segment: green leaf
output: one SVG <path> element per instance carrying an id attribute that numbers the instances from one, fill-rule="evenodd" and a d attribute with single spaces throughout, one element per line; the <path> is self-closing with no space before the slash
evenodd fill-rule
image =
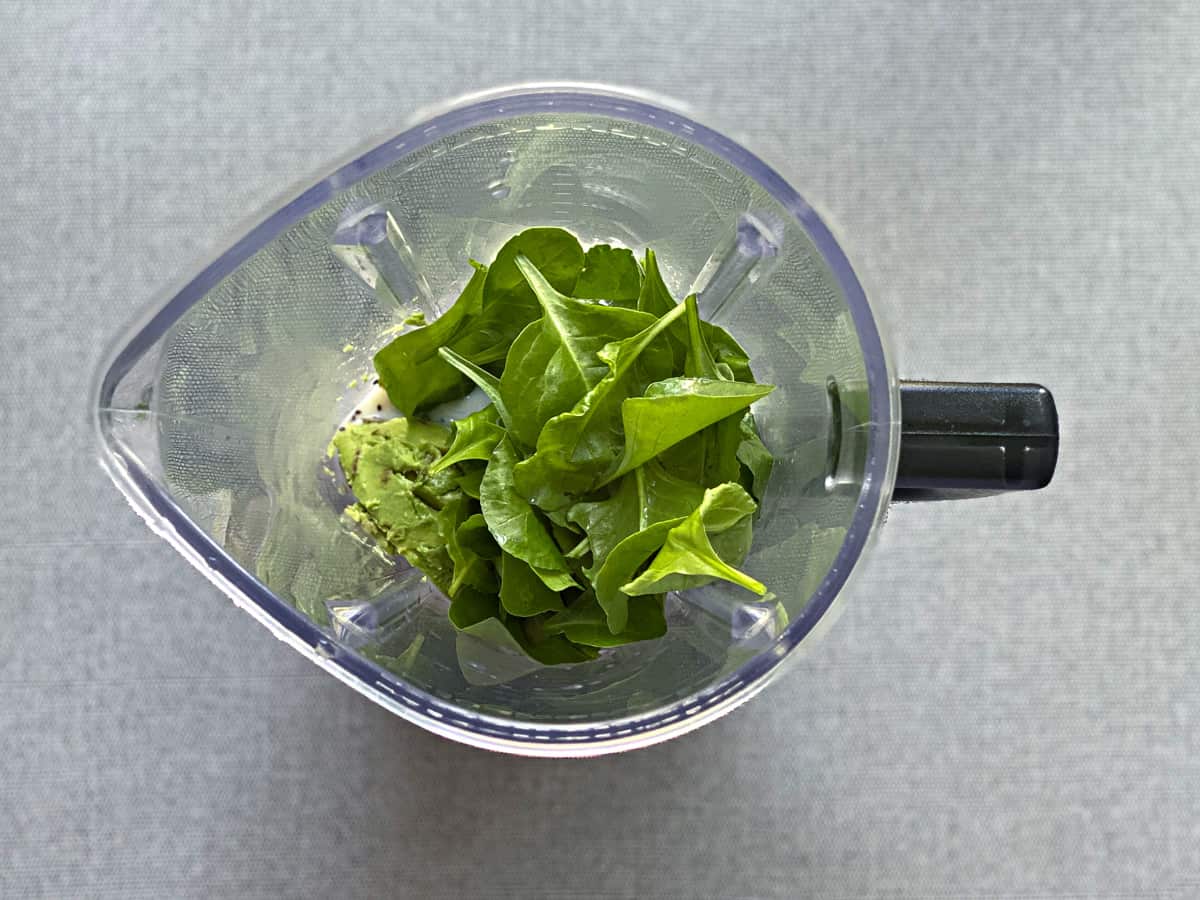
<path id="1" fill-rule="evenodd" d="M 644 275 L 636 305 L 636 309 L 658 317 L 665 316 L 675 308 L 676 303 L 662 278 L 657 262 L 656 256 L 652 250 L 646 249 Z"/>
<path id="2" fill-rule="evenodd" d="M 740 480 L 741 466 L 737 458 L 737 450 L 741 441 L 740 421 L 743 415 L 735 413 L 663 451 L 657 458 L 662 465 L 676 476 L 693 482 L 703 488 L 714 487 L 727 482 Z"/>
<path id="3" fill-rule="evenodd" d="M 417 663 L 425 638 L 425 634 L 417 634 L 405 649 L 398 655 L 385 653 L 376 647 L 367 646 L 360 650 L 362 655 L 384 668 L 396 674 L 408 675 Z"/>
<path id="4" fill-rule="evenodd" d="M 584 254 L 575 236 L 561 228 L 537 227 L 524 230 L 510 239 L 502 246 L 488 272 L 484 289 L 487 303 L 491 304 L 502 298 L 507 298 L 509 303 L 526 303 L 536 310 L 537 306 L 533 292 L 517 265 L 518 258 L 524 256 L 558 292 L 568 294 L 573 290 L 584 266 Z"/>
<path id="5" fill-rule="evenodd" d="M 564 523 L 554 520 L 557 518 L 564 517 L 566 513 L 561 511 L 561 516 L 557 515 L 553 517 L 548 516 L 551 524 L 551 533 L 560 549 L 565 553 L 576 545 L 583 535 L 577 530 L 574 524 L 568 521 Z"/>
<path id="6" fill-rule="evenodd" d="M 701 322 L 701 330 L 718 364 L 727 366 L 733 379 L 745 383 L 754 383 L 755 379 L 749 363 L 749 357 L 741 346 L 725 329 L 708 322 Z"/>
<path id="7" fill-rule="evenodd" d="M 650 385 L 643 396 L 625 399 L 620 407 L 625 439 L 624 454 L 612 474 L 605 480 L 610 481 L 651 459 L 685 438 L 736 413 L 772 391 L 775 386 L 750 384 L 703 378 L 669 378 Z"/>
<path id="8" fill-rule="evenodd" d="M 507 612 L 517 617 L 530 617 L 546 612 L 557 612 L 564 608 L 558 592 L 547 587 L 539 576 L 523 561 L 506 553 L 501 556 L 500 569 L 500 603 Z"/>
<path id="9" fill-rule="evenodd" d="M 652 251 L 647 250 L 644 273 L 631 251 L 600 244 L 584 253 L 574 236 L 559 228 L 533 228 L 511 237 L 488 269 L 480 265 L 459 298 L 438 320 L 403 334 L 376 355 L 381 382 L 410 420 L 381 432 L 347 431 L 333 443 L 358 501 L 346 511 L 390 553 L 401 554 L 451 597 L 450 614 L 463 675 L 470 684 L 498 685 L 548 665 L 594 659 L 598 649 L 661 636 L 665 630 L 664 594 L 722 577 L 753 589 L 763 587 L 735 568 L 748 554 L 755 504 L 747 490 L 761 497 L 772 462 L 747 408 L 772 388 L 754 384 L 746 352 L 726 330 L 700 319 L 695 296 L 675 303 Z M 466 394 L 475 383 L 492 405 L 455 421 L 453 434 L 411 418 L 411 413 Z"/>
<path id="10" fill-rule="evenodd" d="M 518 457 L 510 439 L 506 437 L 497 444 L 482 481 L 480 502 L 487 525 L 500 548 L 537 569 L 555 573 L 567 572 L 567 564 L 543 521 L 528 500 L 519 494 L 513 481 L 513 469 Z"/>
<path id="11" fill-rule="evenodd" d="M 466 629 L 496 615 L 498 611 L 498 599 L 495 592 L 486 592 L 467 586 L 452 597 L 448 616 L 455 628 Z"/>
<path id="12" fill-rule="evenodd" d="M 713 356 L 702 328 L 703 324 L 699 316 L 696 296 L 692 294 L 685 298 L 685 323 L 687 335 L 687 349 L 684 368 L 684 375 L 690 377 L 702 377 L 712 379 L 720 379 L 720 374 L 717 362 Z"/>
<path id="13" fill-rule="evenodd" d="M 640 295 L 642 283 L 642 272 L 632 251 L 598 243 L 585 252 L 584 267 L 572 292 L 573 296 L 583 299 L 603 299 L 620 306 L 630 307 L 635 306 Z"/>
<path id="14" fill-rule="evenodd" d="M 542 314 L 531 290 L 516 266 L 516 257 L 524 255 L 539 269 L 556 289 L 568 293 L 574 286 L 583 267 L 583 252 L 574 236 L 560 228 L 531 228 L 516 234 L 502 247 L 489 270 L 483 287 L 482 312 L 471 324 L 469 342 L 452 344 L 452 349 L 481 366 L 503 360 L 520 331 Z"/>
<path id="15" fill-rule="evenodd" d="M 705 347 L 718 367 L 723 366 L 729 370 L 727 377 L 741 382 L 754 383 L 755 379 L 749 365 L 749 356 L 741 345 L 722 327 L 699 319 L 698 312 L 689 317 L 689 346 L 694 346 L 695 337 L 692 333 L 693 329 L 698 331 Z M 701 371 L 696 374 L 712 377 L 718 377 L 708 371 Z"/>
<path id="16" fill-rule="evenodd" d="M 583 560 L 592 552 L 590 540 L 586 535 L 573 547 L 564 553 L 564 557 L 569 561 L 574 560 Z"/>
<path id="17" fill-rule="evenodd" d="M 576 527 L 575 523 L 571 522 L 568 517 L 566 509 L 558 509 L 546 510 L 544 509 L 540 511 L 552 524 L 562 528 L 572 529 Z"/>
<path id="18" fill-rule="evenodd" d="M 671 530 L 686 521 L 686 515 L 652 524 L 626 537 L 611 550 L 596 572 L 592 580 L 597 601 L 606 614 L 609 630 L 616 634 L 625 628 L 629 613 L 629 594 L 622 590 L 622 586 L 633 579 L 637 571 L 656 553 L 661 549 Z"/>
<path id="19" fill-rule="evenodd" d="M 599 485 L 604 475 L 621 457 L 621 401 L 632 395 L 640 394 L 646 384 L 671 367 L 670 347 L 663 341 L 655 350 L 655 342 L 686 310 L 678 305 L 670 312 L 633 336 L 606 345 L 598 354 L 610 370 L 571 411 L 553 417 L 543 428 L 538 438 L 534 455 L 517 465 L 514 471 L 518 486 L 540 506 L 547 509 L 560 508 L 569 504 L 572 494 L 581 495 Z"/>
<path id="20" fill-rule="evenodd" d="M 752 413 L 747 413 L 742 419 L 739 425 L 741 439 L 736 452 L 736 457 L 743 468 L 742 484 L 761 505 L 766 488 L 773 466 L 773 457 L 760 438 Z"/>
<path id="21" fill-rule="evenodd" d="M 581 646 L 564 636 L 551 636 L 536 644 L 525 637 L 517 636 L 517 640 L 526 654 L 544 665 L 552 665 L 569 664 L 589 661 L 598 657 L 597 652 L 589 646 Z"/>
<path id="22" fill-rule="evenodd" d="M 728 558 L 739 564 L 749 547 L 751 518 L 756 508 L 754 501 L 738 484 L 726 484 L 707 490 L 699 508 L 682 522 L 670 529 L 663 545 L 648 568 L 640 576 L 621 586 L 621 590 L 630 595 L 650 594 L 695 587 L 715 579 L 729 580 L 761 596 L 767 592 L 764 585 L 739 570 L 719 554 L 714 542 L 718 537 L 720 547 Z"/>
<path id="23" fill-rule="evenodd" d="M 501 552 L 487 527 L 486 522 L 481 513 L 476 512 L 461 522 L 456 530 L 457 541 L 464 548 L 485 559 L 494 560 L 500 558 Z"/>
<path id="24" fill-rule="evenodd" d="M 519 620 L 511 618 L 505 623 L 496 618 L 488 618 L 460 630 L 455 644 L 460 668 L 468 684 L 483 686 L 501 684 L 531 673 L 546 665 L 584 662 L 596 658 L 596 651 L 590 648 L 576 646 L 560 635 L 553 636 L 536 643 L 526 635 L 524 623 L 537 620 Z"/>
<path id="25" fill-rule="evenodd" d="M 638 310 L 660 317 L 668 315 L 677 305 L 662 277 L 658 265 L 656 255 L 648 248 L 645 255 L 645 273 L 636 306 Z M 682 323 L 667 331 L 667 341 L 670 346 L 675 361 L 674 374 L 684 365 L 686 345 L 686 332 Z"/>
<path id="26" fill-rule="evenodd" d="M 536 297 L 543 315 L 520 333 L 510 349 L 500 383 L 500 392 L 512 416 L 505 418 L 515 438 L 526 446 L 534 446 L 542 428 L 549 419 L 570 409 L 606 375 L 607 367 L 598 354 L 608 342 L 636 334 L 654 323 L 653 317 L 632 310 L 605 306 L 562 295 L 524 256 L 515 261 Z"/>
<path id="27" fill-rule="evenodd" d="M 467 463 L 460 463 L 461 474 L 456 477 L 455 483 L 463 493 L 472 498 L 478 500 L 482 478 L 485 471 L 485 466 L 481 464 Z"/>
<path id="28" fill-rule="evenodd" d="M 736 457 L 737 448 L 741 440 L 740 415 L 731 415 L 682 440 L 662 452 L 661 461 L 666 468 L 681 477 L 707 488 L 739 479 L 740 465 Z M 732 380 L 732 373 L 726 365 L 717 362 L 712 353 L 698 311 L 695 294 L 685 299 L 687 311 L 685 319 L 687 351 L 684 368 L 685 376 L 722 380 Z"/>
<path id="29" fill-rule="evenodd" d="M 439 348 L 449 345 L 468 328 L 469 323 L 482 312 L 483 291 L 488 269 L 473 262 L 475 272 L 454 304 L 431 324 L 401 334 L 378 352 L 373 359 L 382 386 L 390 399 L 407 417 L 422 409 L 461 396 L 467 392 L 470 385 L 438 356 Z"/>
<path id="30" fill-rule="evenodd" d="M 644 496 L 641 507 L 642 516 L 638 526 L 643 527 L 658 521 L 690 514 L 702 501 L 704 492 L 698 485 L 677 478 L 652 460 L 631 474 L 645 480 L 642 492 Z"/>
<path id="31" fill-rule="evenodd" d="M 448 504 L 444 511 L 455 523 L 454 527 L 446 529 L 447 549 L 453 565 L 453 575 L 448 592 L 452 598 L 466 586 L 484 593 L 495 593 L 498 587 L 496 574 L 490 562 L 484 557 L 476 552 L 473 546 L 466 545 L 460 539 L 461 528 L 471 517 L 468 511 L 468 502 L 466 498 L 459 497 Z"/>
<path id="32" fill-rule="evenodd" d="M 534 572 L 549 589 L 557 592 L 580 587 L 569 571 L 562 571 L 538 567 L 531 567 Z"/>
<path id="33" fill-rule="evenodd" d="M 461 372 L 477 385 L 492 402 L 501 419 L 506 423 L 511 422 L 511 418 L 500 392 L 498 379 L 491 373 L 476 365 L 449 348 L 443 347 L 439 352 L 440 356 L 450 365 Z"/>
<path id="34" fill-rule="evenodd" d="M 446 454 L 432 466 L 431 472 L 438 472 L 452 465 L 467 460 L 489 460 L 496 443 L 505 435 L 503 428 L 498 425 L 498 415 L 494 405 L 489 405 L 454 422 L 454 437 Z"/>
<path id="35" fill-rule="evenodd" d="M 599 648 L 617 646 L 633 642 L 658 638 L 665 634 L 667 629 L 663 608 L 663 595 L 651 595 L 628 598 L 628 615 L 618 633 L 611 630 L 606 614 L 592 594 L 585 594 L 564 611 L 548 618 L 542 628 L 548 633 L 560 633 L 574 643 Z"/>
<path id="36" fill-rule="evenodd" d="M 613 548 L 631 534 L 662 520 L 686 516 L 698 506 L 703 496 L 703 489 L 697 485 L 675 478 L 654 461 L 625 475 L 612 485 L 610 496 L 602 500 L 575 503 L 568 511 L 569 518 L 583 528 L 588 537 L 593 555 L 593 573 L 600 568 Z"/>

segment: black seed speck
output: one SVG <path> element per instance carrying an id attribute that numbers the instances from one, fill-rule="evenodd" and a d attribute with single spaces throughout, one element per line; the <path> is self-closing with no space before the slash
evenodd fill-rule
<path id="1" fill-rule="evenodd" d="M 372 383 L 375 385 L 377 385 L 379 384 L 379 380 L 378 378 L 374 378 Z"/>
<path id="2" fill-rule="evenodd" d="M 382 411 L 382 406 L 383 405 L 379 404 L 377 406 L 377 411 Z"/>
<path id="3" fill-rule="evenodd" d="M 346 429 L 346 427 L 344 426 L 340 426 L 338 430 L 341 431 L 345 431 Z"/>
<path id="4" fill-rule="evenodd" d="M 360 409 L 356 409 L 354 413 L 354 415 L 361 415 L 361 411 Z"/>

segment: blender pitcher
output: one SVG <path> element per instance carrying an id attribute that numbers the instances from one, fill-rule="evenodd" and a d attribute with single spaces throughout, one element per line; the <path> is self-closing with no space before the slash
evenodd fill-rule
<path id="1" fill-rule="evenodd" d="M 138 513 L 191 563 L 277 636 L 380 705 L 438 734 L 485 748 L 533 755 L 585 756 L 643 746 L 683 733 L 721 715 L 759 691 L 830 613 L 893 498 L 943 498 L 1045 486 L 1057 456 L 1057 421 L 1051 394 L 1037 386 L 899 382 L 864 291 L 835 239 L 811 207 L 772 169 L 731 139 L 641 95 L 596 88 L 551 86 L 490 93 L 445 108 L 345 163 L 291 198 L 132 326 L 100 369 L 92 404 L 103 464 Z M 593 662 L 549 667 L 456 630 L 446 617 L 448 601 L 411 569 L 383 555 L 340 516 L 349 499 L 332 478 L 325 446 L 371 381 L 371 360 L 415 305 L 431 319 L 458 293 L 469 274 L 468 257 L 486 260 L 515 232 L 535 225 L 565 226 L 583 242 L 654 248 L 674 296 L 696 292 L 703 316 L 728 329 L 749 353 L 759 380 L 778 388 L 753 408 L 759 431 L 776 460 L 744 569 L 775 592 L 761 599 L 723 582 L 667 596 L 667 636 L 606 650 Z"/>

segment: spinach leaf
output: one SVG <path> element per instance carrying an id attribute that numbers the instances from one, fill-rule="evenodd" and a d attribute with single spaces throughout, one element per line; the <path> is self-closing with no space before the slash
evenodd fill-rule
<path id="1" fill-rule="evenodd" d="M 736 413 L 725 418 L 663 451 L 658 458 L 663 466 L 677 476 L 691 481 L 704 488 L 714 487 L 724 483 L 739 480 L 741 467 L 736 455 L 741 441 L 740 421 L 742 416 Z"/>
<path id="2" fill-rule="evenodd" d="M 600 648 L 616 646 L 637 641 L 654 639 L 665 635 L 667 628 L 663 607 L 663 595 L 650 595 L 628 598 L 628 616 L 617 633 L 612 630 L 610 620 L 593 595 L 585 594 L 564 611 L 548 618 L 542 628 L 548 633 L 560 633 L 575 644 Z"/>
<path id="3" fill-rule="evenodd" d="M 622 401 L 621 408 L 625 447 L 624 453 L 612 474 L 605 481 L 610 481 L 647 461 L 681 440 L 743 409 L 772 391 L 773 385 L 760 385 L 701 378 L 675 377 L 651 384 L 642 397 L 632 397 Z"/>
<path id="4" fill-rule="evenodd" d="M 754 383 L 755 379 L 749 365 L 749 356 L 739 343 L 722 327 L 699 319 L 698 311 L 689 314 L 688 327 L 688 341 L 689 349 L 693 349 L 698 341 L 704 345 L 705 351 L 716 365 L 718 372 L 714 373 L 707 365 L 694 374 L 709 377 L 721 377 L 748 383 Z M 695 306 L 694 294 L 690 299 Z M 685 375 L 694 373 L 686 370 Z"/>
<path id="5" fill-rule="evenodd" d="M 685 300 L 685 321 L 687 336 L 687 348 L 684 366 L 684 375 L 690 377 L 702 377 L 712 379 L 719 379 L 721 374 L 702 328 L 703 323 L 699 316 L 696 295 L 691 293 Z"/>
<path id="6" fill-rule="evenodd" d="M 585 560 L 592 551 L 590 540 L 586 535 L 571 549 L 564 552 L 564 556 L 568 561 L 577 560 Z"/>
<path id="7" fill-rule="evenodd" d="M 742 484 L 761 505 L 773 465 L 773 457 L 762 441 L 757 430 L 753 414 L 748 412 L 742 419 L 739 425 L 741 439 L 736 452 L 736 457 L 743 469 Z"/>
<path id="8" fill-rule="evenodd" d="M 639 525 L 643 527 L 664 519 L 687 515 L 699 505 L 703 498 L 704 490 L 695 484 L 678 478 L 652 460 L 634 472 L 644 478 L 644 490 L 643 515 Z"/>
<path id="9" fill-rule="evenodd" d="M 750 522 L 757 505 L 738 484 L 725 484 L 707 491 L 699 508 L 682 522 L 670 529 L 663 545 L 646 571 L 620 588 L 629 595 L 649 594 L 695 587 L 715 579 L 728 580 L 762 596 L 767 592 L 761 583 L 737 569 L 718 554 L 712 538 L 720 538 L 719 542 L 727 554 L 739 564 L 749 546 Z"/>
<path id="10" fill-rule="evenodd" d="M 578 543 L 582 536 L 572 523 L 568 522 L 563 524 L 548 516 L 551 523 L 551 532 L 556 542 L 564 554 Z"/>
<path id="11" fill-rule="evenodd" d="M 562 295 L 525 257 L 518 257 L 515 264 L 527 280 L 543 313 L 542 317 L 525 328 L 512 343 L 500 381 L 500 392 L 512 416 L 506 419 L 515 438 L 526 446 L 534 446 L 542 428 L 549 419 L 570 409 L 603 378 L 607 369 L 598 352 L 610 341 L 636 334 L 654 323 L 653 317 L 632 310 L 605 306 Z"/>
<path id="12" fill-rule="evenodd" d="M 740 473 L 740 465 L 736 457 L 737 448 L 741 441 L 740 415 L 730 415 L 690 436 L 663 451 L 661 459 L 665 467 L 678 475 L 704 487 L 711 487 L 737 479 Z M 727 366 L 716 361 L 711 352 L 698 311 L 695 294 L 685 299 L 686 312 L 687 352 L 684 367 L 685 376 L 722 380 L 732 380 L 732 374 Z"/>
<path id="13" fill-rule="evenodd" d="M 740 345 L 725 329 L 708 322 L 701 322 L 701 329 L 709 346 L 718 364 L 728 368 L 733 379 L 745 383 L 752 383 L 756 380 L 750 367 L 749 358 L 745 351 Z"/>
<path id="14" fill-rule="evenodd" d="M 496 615 L 498 611 L 498 601 L 495 592 L 485 592 L 465 585 L 452 597 L 448 616 L 457 629 L 466 629 Z"/>
<path id="15" fill-rule="evenodd" d="M 456 302 L 431 324 L 401 334 L 378 352 L 373 361 L 382 386 L 392 402 L 408 417 L 419 410 L 465 394 L 469 384 L 438 356 L 440 347 L 448 346 L 467 329 L 471 321 L 481 313 L 487 268 L 473 262 L 474 273 Z"/>
<path id="16" fill-rule="evenodd" d="M 521 620 L 510 617 L 505 623 L 496 618 L 487 618 L 460 630 L 457 636 L 456 649 L 460 668 L 466 681 L 473 685 L 493 685 L 512 681 L 548 665 L 584 662 L 596 658 L 595 649 L 575 645 L 560 635 L 545 638 L 536 644 L 526 633 L 524 623 L 538 620 Z"/>
<path id="17" fill-rule="evenodd" d="M 474 263 L 475 272 L 459 299 L 431 324 L 400 335 L 377 354 L 374 361 L 380 381 L 392 402 L 406 415 L 466 394 L 470 384 L 437 353 L 444 346 L 479 366 L 503 360 L 516 335 L 540 314 L 539 304 L 514 263 L 519 255 L 527 256 L 557 289 L 572 290 L 583 268 L 583 252 L 574 236 L 559 228 L 537 228 L 523 231 L 504 244 L 491 268 Z"/>
<path id="18" fill-rule="evenodd" d="M 563 635 L 546 634 L 542 626 L 543 616 L 523 619 L 510 618 L 506 624 L 523 651 L 534 659 L 546 665 L 582 662 L 595 659 L 598 655 L 595 649 L 573 643 Z"/>
<path id="19" fill-rule="evenodd" d="M 402 555 L 449 596 L 460 668 L 470 684 L 495 684 L 521 677 L 543 664 L 574 663 L 597 657 L 598 650 L 665 634 L 664 595 L 722 578 L 762 594 L 764 586 L 736 568 L 749 553 L 753 518 L 773 464 L 748 408 L 773 388 L 755 383 L 746 352 L 726 330 L 701 318 L 694 295 L 677 304 L 650 249 L 642 267 L 630 251 L 601 244 L 583 251 L 575 237 L 560 228 L 531 228 L 509 239 L 489 268 L 479 265 L 458 299 L 440 318 L 401 334 L 375 356 L 381 383 L 407 418 L 341 431 L 333 442 L 357 501 L 347 512 L 389 553 Z M 453 434 L 415 418 L 415 413 L 466 394 L 474 383 L 492 404 L 455 422 Z"/>
<path id="20" fill-rule="evenodd" d="M 632 580 L 636 572 L 656 553 L 662 548 L 671 530 L 686 521 L 687 517 L 678 517 L 657 522 L 630 535 L 618 543 L 609 553 L 592 578 L 596 598 L 599 605 L 606 613 L 609 630 L 615 634 L 624 630 L 629 614 L 629 593 L 621 587 Z"/>
<path id="21" fill-rule="evenodd" d="M 454 574 L 449 586 L 448 594 L 453 598 L 462 592 L 463 588 L 469 588 L 488 595 L 494 594 L 498 585 L 496 574 L 491 564 L 470 550 L 457 545 L 454 531 L 449 531 L 448 536 L 449 541 L 448 550 L 454 565 Z"/>
<path id="22" fill-rule="evenodd" d="M 686 516 L 698 506 L 704 491 L 697 485 L 676 478 L 653 461 L 621 477 L 612 487 L 612 493 L 606 499 L 576 503 L 568 511 L 569 518 L 583 528 L 588 537 L 594 560 L 590 575 L 600 568 L 613 548 L 631 534 L 662 520 Z"/>
<path id="23" fill-rule="evenodd" d="M 500 603 L 507 612 L 517 617 L 531 617 L 541 613 L 561 611 L 564 607 L 558 590 L 553 590 L 545 585 L 541 578 L 523 561 L 506 553 L 501 556 L 500 567 Z"/>
<path id="24" fill-rule="evenodd" d="M 458 464 L 462 473 L 455 478 L 455 484 L 462 492 L 473 499 L 478 500 L 482 478 L 485 470 L 485 465 L 468 462 Z"/>
<path id="25" fill-rule="evenodd" d="M 665 284 L 658 266 L 656 256 L 652 250 L 647 249 L 645 256 L 644 276 L 636 305 L 637 309 L 660 318 L 671 312 L 676 303 Z"/>
<path id="26" fill-rule="evenodd" d="M 652 250 L 647 248 L 645 258 L 645 272 L 636 307 L 640 311 L 647 312 L 657 317 L 661 317 L 670 313 L 677 305 L 663 279 L 659 269 L 656 256 Z M 686 334 L 677 326 L 668 330 L 666 339 L 671 348 L 675 363 L 673 371 L 677 371 L 684 363 L 686 348 Z"/>
<path id="27" fill-rule="evenodd" d="M 506 424 L 511 423 L 511 416 L 500 393 L 499 382 L 495 375 L 481 368 L 449 348 L 444 347 L 438 352 L 447 363 L 460 371 L 476 384 L 491 401 L 501 419 Z"/>
<path id="28" fill-rule="evenodd" d="M 594 649 L 573 642 L 564 636 L 553 636 L 540 643 L 524 642 L 518 641 L 525 653 L 544 665 L 553 665 L 579 663 L 596 659 L 598 654 Z"/>
<path id="29" fill-rule="evenodd" d="M 566 514 L 569 519 L 580 526 L 587 535 L 588 546 L 593 556 L 593 567 L 599 567 L 612 548 L 624 538 L 641 527 L 642 507 L 645 497 L 643 470 L 639 469 L 617 482 L 613 487 L 611 495 L 605 499 L 575 503 L 567 509 Z"/>
<path id="30" fill-rule="evenodd" d="M 571 293 L 575 297 L 583 299 L 604 299 L 615 305 L 629 307 L 635 306 L 640 295 L 642 283 L 642 273 L 632 251 L 603 244 L 593 245 L 585 252 L 584 267 Z"/>
<path id="31" fill-rule="evenodd" d="M 416 665 L 425 640 L 425 635 L 418 633 L 403 651 L 398 655 L 383 652 L 379 647 L 366 646 L 360 652 L 366 657 L 382 667 L 397 674 L 408 675 Z"/>
<path id="32" fill-rule="evenodd" d="M 456 530 L 457 542 L 464 548 L 485 559 L 494 560 L 500 558 L 501 552 L 487 527 L 486 522 L 481 513 L 475 512 L 460 523 Z"/>
<path id="33" fill-rule="evenodd" d="M 531 567 L 546 586 L 557 592 L 580 587 L 570 572 L 540 567 Z"/>
<path id="34" fill-rule="evenodd" d="M 573 409 L 549 420 L 539 435 L 534 455 L 517 465 L 514 471 L 518 487 L 543 508 L 554 509 L 569 505 L 572 494 L 580 495 L 598 486 L 607 470 L 617 462 L 620 453 L 621 415 L 622 399 L 640 394 L 647 382 L 671 367 L 671 353 L 665 343 L 655 348 L 655 341 L 685 312 L 684 307 L 679 306 L 633 336 L 605 345 L 598 355 L 610 370 Z"/>
<path id="35" fill-rule="evenodd" d="M 473 547 L 464 545 L 460 539 L 461 528 L 468 518 L 467 499 L 459 497 L 447 504 L 444 513 L 456 524 L 446 530 L 447 550 L 453 565 L 453 576 L 449 584 L 448 593 L 452 598 L 464 587 L 468 586 L 484 593 L 494 593 L 498 586 L 496 575 L 490 562 L 475 551 Z"/>
<path id="36" fill-rule="evenodd" d="M 584 254 L 576 237 L 562 228 L 538 227 L 524 230 L 513 237 L 502 246 L 488 271 L 484 289 L 488 306 L 505 300 L 509 305 L 527 306 L 537 315 L 538 307 L 532 289 L 516 264 L 520 257 L 525 257 L 556 291 L 569 294 L 573 290 L 584 266 Z"/>
<path id="37" fill-rule="evenodd" d="M 489 405 L 455 422 L 454 437 L 446 453 L 431 467 L 431 472 L 438 472 L 452 465 L 468 460 L 485 460 L 489 459 L 496 444 L 505 434 L 504 429 L 498 425 L 498 415 L 494 405 Z"/>
<path id="38" fill-rule="evenodd" d="M 506 437 L 497 444 L 492 458 L 488 463 L 481 486 L 480 499 L 483 515 L 490 531 L 502 550 L 526 562 L 540 573 L 545 571 L 547 577 L 568 572 L 567 564 L 543 521 L 530 503 L 519 494 L 513 480 L 513 468 L 519 457 L 510 439 Z"/>
<path id="39" fill-rule="evenodd" d="M 465 348 L 451 347 L 481 366 L 504 359 L 513 341 L 522 329 L 541 315 L 536 299 L 517 267 L 516 260 L 521 256 L 527 257 L 556 289 L 567 293 L 573 288 L 583 267 L 583 252 L 574 236 L 560 228 L 533 228 L 521 232 L 512 238 L 501 248 L 488 272 L 483 289 L 483 311 L 472 325 L 472 346 Z"/>

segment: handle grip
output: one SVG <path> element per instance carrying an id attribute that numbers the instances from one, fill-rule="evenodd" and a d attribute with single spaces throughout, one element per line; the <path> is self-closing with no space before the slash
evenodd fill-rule
<path id="1" fill-rule="evenodd" d="M 897 500 L 938 500 L 984 496 L 1004 491 L 1041 489 L 1050 483 L 1057 463 L 1059 436 L 1058 418 L 1054 400 L 1047 388 L 1034 384 L 1003 384 L 902 381 L 900 385 L 901 415 L 901 437 L 897 479 L 892 497 Z"/>

